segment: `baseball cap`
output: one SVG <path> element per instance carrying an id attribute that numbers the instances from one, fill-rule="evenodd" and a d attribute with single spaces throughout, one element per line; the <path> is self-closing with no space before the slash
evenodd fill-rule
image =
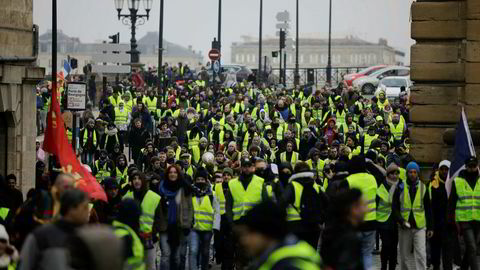
<path id="1" fill-rule="evenodd" d="M 438 168 L 440 168 L 444 166 L 447 166 L 445 167 L 450 168 L 451 164 L 451 162 L 447 160 L 444 160 L 440 162 Z"/>
<path id="2" fill-rule="evenodd" d="M 476 157 L 472 156 L 468 158 L 467 158 L 465 162 L 465 166 L 472 165 L 478 165 L 478 159 Z"/>

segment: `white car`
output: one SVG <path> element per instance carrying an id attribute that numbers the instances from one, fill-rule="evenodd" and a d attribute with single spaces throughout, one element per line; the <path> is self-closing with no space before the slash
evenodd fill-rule
<path id="1" fill-rule="evenodd" d="M 353 85 L 354 89 L 357 89 L 361 91 L 361 93 L 371 95 L 369 94 L 374 94 L 375 90 L 378 86 L 380 80 L 387 77 L 400 76 L 410 76 L 410 68 L 402 66 L 388 66 L 388 67 L 378 70 L 368 76 L 362 77 L 357 79 L 353 81 Z"/>
<path id="2" fill-rule="evenodd" d="M 397 97 L 399 97 L 401 90 L 402 87 L 405 87 L 405 90 L 408 95 L 410 91 L 410 88 L 413 84 L 409 76 L 399 77 L 401 76 L 396 76 L 394 77 L 387 77 L 382 79 L 379 83 L 379 85 L 375 93 L 376 97 L 382 89 L 383 90 L 384 90 L 386 94 L 386 98 L 389 99 L 393 99 Z"/>

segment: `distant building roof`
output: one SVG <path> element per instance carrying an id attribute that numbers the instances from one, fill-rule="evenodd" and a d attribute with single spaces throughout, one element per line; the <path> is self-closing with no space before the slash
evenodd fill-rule
<path id="1" fill-rule="evenodd" d="M 165 51 L 164 55 L 173 57 L 180 56 L 187 56 L 203 58 L 203 57 L 200 51 L 197 52 L 190 46 L 187 48 L 181 46 L 167 41 L 164 38 L 163 42 L 163 46 Z M 156 50 L 158 49 L 159 45 L 159 32 L 147 32 L 147 34 L 143 37 L 138 40 L 138 49 L 144 54 L 157 54 Z"/>

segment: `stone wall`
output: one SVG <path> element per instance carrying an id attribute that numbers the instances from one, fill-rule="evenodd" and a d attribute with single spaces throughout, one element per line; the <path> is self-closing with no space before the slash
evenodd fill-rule
<path id="1" fill-rule="evenodd" d="M 35 86 L 44 76 L 44 69 L 36 67 L 35 63 L 31 61 L 34 53 L 33 11 L 33 0 L 0 0 L 0 174 L 16 174 L 19 185 L 24 194 L 35 185 L 35 162 L 36 118 L 36 95 Z"/>
<path id="2" fill-rule="evenodd" d="M 411 35 L 416 42 L 411 49 L 411 79 L 416 83 L 411 91 L 411 102 L 410 119 L 413 124 L 411 131 L 412 144 L 411 153 L 419 162 L 426 163 L 438 162 L 447 158 L 452 158 L 453 146 L 453 140 L 447 138 L 448 132 L 452 133 L 460 117 L 462 105 L 464 107 L 468 118 L 469 124 L 473 129 L 478 128 L 477 122 L 480 118 L 480 6 L 479 0 L 453 1 L 419 1 L 412 3 L 412 16 Z"/>

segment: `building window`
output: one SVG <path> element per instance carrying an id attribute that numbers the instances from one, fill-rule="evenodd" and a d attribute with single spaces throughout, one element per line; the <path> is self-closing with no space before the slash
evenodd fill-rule
<path id="1" fill-rule="evenodd" d="M 250 54 L 247 54 L 246 60 L 247 58 L 247 63 L 250 63 Z"/>
<path id="2" fill-rule="evenodd" d="M 241 54 L 241 61 L 239 62 L 244 63 L 245 61 L 245 55 L 243 54 Z"/>
<path id="3" fill-rule="evenodd" d="M 302 53 L 300 56 L 299 63 L 302 64 L 304 63 L 304 56 Z"/>
<path id="4" fill-rule="evenodd" d="M 322 64 L 326 64 L 327 62 L 327 58 L 328 58 L 326 54 L 322 54 L 321 57 L 321 62 Z"/>
<path id="5" fill-rule="evenodd" d="M 256 55 L 254 54 L 253 55 L 252 53 L 251 60 L 254 64 L 256 61 Z"/>
<path id="6" fill-rule="evenodd" d="M 240 56 L 241 55 L 237 54 L 235 56 L 235 62 L 238 63 L 240 62 Z"/>
<path id="7" fill-rule="evenodd" d="M 293 55 L 291 54 L 290 53 L 288 62 L 291 64 L 293 63 Z"/>

